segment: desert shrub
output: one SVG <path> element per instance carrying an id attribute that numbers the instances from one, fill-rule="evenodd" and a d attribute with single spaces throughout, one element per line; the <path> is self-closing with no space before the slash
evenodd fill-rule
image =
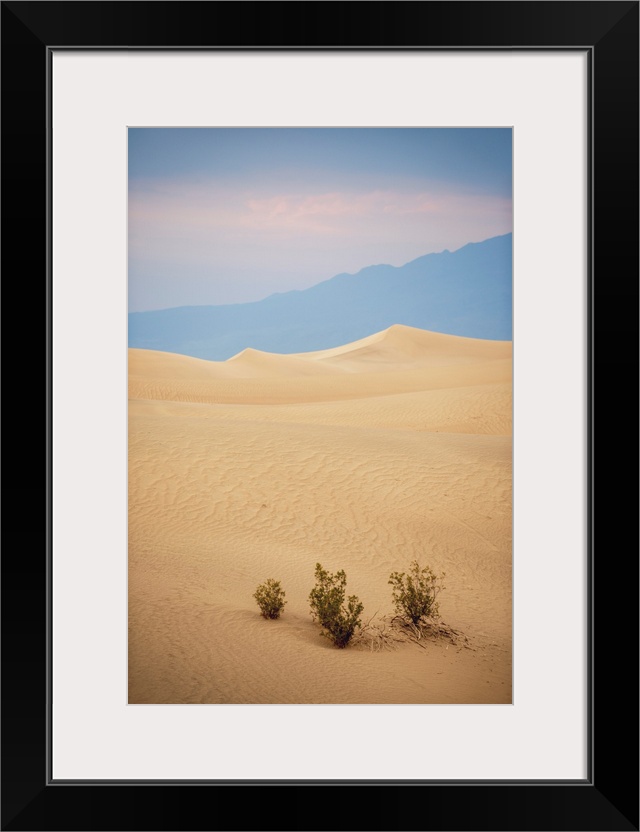
<path id="1" fill-rule="evenodd" d="M 258 586 L 253 596 L 256 600 L 261 611 L 263 617 L 269 619 L 278 619 L 286 603 L 284 599 L 285 593 L 282 589 L 279 581 L 270 578 L 265 583 Z"/>
<path id="2" fill-rule="evenodd" d="M 330 639 L 337 648 L 344 648 L 349 643 L 357 627 L 361 627 L 361 621 L 359 617 L 363 610 L 363 605 L 356 596 L 350 596 L 345 603 L 346 573 L 342 570 L 332 574 L 322 568 L 321 564 L 317 563 L 315 569 L 316 584 L 309 595 L 312 617 L 317 620 L 326 632 L 321 634 Z"/>
<path id="3" fill-rule="evenodd" d="M 438 577 L 428 565 L 423 568 L 414 560 L 410 565 L 409 574 L 396 572 L 391 574 L 388 583 L 393 586 L 392 594 L 394 606 L 397 614 L 402 620 L 410 622 L 415 626 L 425 623 L 427 619 L 434 618 L 438 615 L 438 605 L 435 598 L 444 587 L 439 583 L 445 576 L 444 572 Z"/>

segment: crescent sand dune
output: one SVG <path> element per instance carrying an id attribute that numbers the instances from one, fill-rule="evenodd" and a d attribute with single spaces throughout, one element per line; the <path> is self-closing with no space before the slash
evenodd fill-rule
<path id="1" fill-rule="evenodd" d="M 276 355 L 248 349 L 221 363 L 148 350 L 129 349 L 129 703 L 511 703 L 512 633 L 512 344 L 442 335 L 399 325 L 343 347 L 298 355 Z M 348 594 L 356 594 L 364 605 L 363 620 L 393 615 L 389 573 L 406 570 L 413 559 L 447 575 L 439 599 L 441 618 L 469 641 L 425 640 L 375 652 L 365 643 L 336 649 L 311 619 L 308 600 L 317 561 L 330 571 L 346 570 Z M 280 620 L 262 619 L 252 594 L 269 576 L 281 581 L 288 601 Z"/>

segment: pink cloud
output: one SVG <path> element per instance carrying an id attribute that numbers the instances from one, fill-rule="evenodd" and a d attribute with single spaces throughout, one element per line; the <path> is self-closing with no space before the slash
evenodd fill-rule
<path id="1" fill-rule="evenodd" d="M 175 263 L 178 272 L 181 264 L 201 262 L 206 269 L 234 264 L 260 273 L 268 262 L 274 270 L 304 272 L 311 268 L 318 279 L 381 261 L 399 265 L 422 254 L 447 248 L 452 250 L 468 242 L 482 240 L 511 230 L 511 199 L 477 194 L 444 193 L 423 187 L 419 189 L 383 188 L 366 191 L 332 189 L 296 192 L 294 187 L 283 189 L 245 186 L 241 189 L 209 183 L 163 183 L 131 192 L 129 202 L 129 255 L 141 261 L 153 259 Z"/>

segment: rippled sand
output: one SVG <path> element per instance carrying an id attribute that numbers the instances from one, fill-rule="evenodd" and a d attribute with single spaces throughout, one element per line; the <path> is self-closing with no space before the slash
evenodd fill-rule
<path id="1" fill-rule="evenodd" d="M 248 349 L 224 363 L 152 351 L 129 350 L 129 702 L 134 703 L 499 703 L 511 702 L 511 344 L 459 338 L 398 326 L 337 349 L 285 357 Z M 364 618 L 392 613 L 389 573 L 406 569 L 413 558 L 447 575 L 439 606 L 443 621 L 468 636 L 472 650 L 440 642 L 374 653 L 363 646 L 336 650 L 310 619 L 308 600 L 317 561 L 331 571 L 346 570 L 348 594 L 357 594 L 365 606 Z M 288 602 L 280 621 L 264 621 L 252 597 L 256 586 L 270 576 L 282 581 Z"/>

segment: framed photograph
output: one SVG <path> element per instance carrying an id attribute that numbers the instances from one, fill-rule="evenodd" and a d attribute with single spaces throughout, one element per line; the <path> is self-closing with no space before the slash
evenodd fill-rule
<path id="1" fill-rule="evenodd" d="M 27 556 L 6 550 L 3 560 L 3 829 L 401 829 L 415 813 L 424 829 L 638 829 L 638 769 L 613 750 L 625 735 L 637 762 L 637 557 L 625 558 L 611 540 L 636 538 L 636 495 L 621 486 L 618 461 L 634 451 L 624 436 L 637 434 L 638 2 L 342 4 L 308 3 L 5 3 L 3 7 L 3 150 L 5 305 L 33 322 L 11 346 L 7 386 L 22 422 L 5 523 Z M 46 357 L 46 427 L 27 428 L 30 409 L 18 392 Z M 428 258 L 430 301 L 419 300 L 414 275 Z M 42 530 L 23 518 L 28 504 L 46 506 Z M 378 281 L 356 292 L 360 269 Z M 320 796 L 324 811 L 309 816 L 309 801 Z"/>

